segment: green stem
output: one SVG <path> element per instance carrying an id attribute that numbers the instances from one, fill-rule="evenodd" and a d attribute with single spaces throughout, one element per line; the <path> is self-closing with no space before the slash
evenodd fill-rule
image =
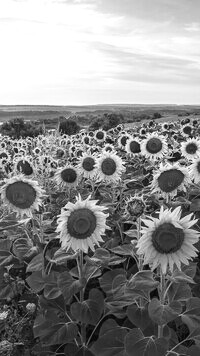
<path id="1" fill-rule="evenodd" d="M 79 271 L 79 280 L 82 281 L 83 273 L 83 252 L 81 249 L 80 254 Z M 84 347 L 86 343 L 86 327 L 85 323 L 82 323 L 81 321 L 81 329 L 82 343 Z M 80 292 L 80 303 L 83 303 L 84 299 L 84 288 L 82 288 Z"/>
<path id="2" fill-rule="evenodd" d="M 165 276 L 162 271 L 162 269 L 160 266 L 160 288 L 159 292 L 160 302 L 163 306 L 165 302 L 166 283 L 165 285 Z M 162 338 L 163 336 L 163 331 L 164 325 L 158 325 L 158 338 Z"/>

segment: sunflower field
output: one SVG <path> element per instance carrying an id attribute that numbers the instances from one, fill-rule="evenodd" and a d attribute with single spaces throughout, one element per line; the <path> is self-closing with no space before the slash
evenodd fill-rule
<path id="1" fill-rule="evenodd" d="M 1 199 L 0 218 L 0 356 L 145 356 L 200 355 L 200 197 L 200 140 L 198 131 L 199 119 L 183 121 L 158 123 L 153 120 L 128 129 L 120 125 L 107 131 L 101 129 L 94 131 L 82 130 L 77 134 L 69 136 L 58 132 L 42 134 L 35 138 L 13 139 L 7 136 L 0 136 L 0 195 Z"/>

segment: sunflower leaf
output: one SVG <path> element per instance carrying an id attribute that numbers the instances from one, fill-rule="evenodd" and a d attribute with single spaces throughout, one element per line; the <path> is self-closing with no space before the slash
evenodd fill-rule
<path id="1" fill-rule="evenodd" d="M 149 315 L 152 321 L 153 321 L 159 325 L 164 325 L 178 317 L 182 310 L 182 304 L 177 301 L 172 302 L 168 305 L 163 305 L 157 298 L 153 298 L 149 304 L 148 307 Z"/>
<path id="2" fill-rule="evenodd" d="M 125 356 L 124 344 L 124 340 L 127 334 L 128 333 L 126 328 L 120 327 L 116 327 L 106 332 L 94 342 L 91 348 L 91 350 L 95 355 L 96 356 Z"/>
<path id="3" fill-rule="evenodd" d="M 134 328 L 126 335 L 125 340 L 125 349 L 127 356 L 163 356 L 167 350 L 168 346 L 166 339 L 162 338 L 156 339 L 152 336 L 148 337 L 144 337 L 144 336 L 141 330 L 139 329 Z"/>
<path id="4" fill-rule="evenodd" d="M 138 271 L 135 275 L 134 274 L 131 278 L 128 283 L 128 287 L 131 289 L 134 289 L 146 291 L 151 291 L 155 289 L 158 286 L 159 282 L 154 280 L 153 276 L 153 272 L 149 270 Z"/>
<path id="5" fill-rule="evenodd" d="M 127 315 L 129 319 L 132 323 L 134 325 L 142 330 L 146 329 L 151 322 L 148 311 L 146 308 L 140 308 L 135 304 L 131 304 L 133 305 L 129 305 L 127 309 Z"/>
<path id="6" fill-rule="evenodd" d="M 186 308 L 185 312 L 181 314 L 181 318 L 184 324 L 185 323 L 187 325 L 191 333 L 195 329 L 200 328 L 200 298 L 194 297 L 192 297 L 186 301 Z"/>

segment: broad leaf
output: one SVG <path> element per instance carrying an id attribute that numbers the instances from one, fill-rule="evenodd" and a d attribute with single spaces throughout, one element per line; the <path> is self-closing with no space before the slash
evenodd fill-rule
<path id="1" fill-rule="evenodd" d="M 127 334 L 127 329 L 125 328 L 120 327 L 110 330 L 103 334 L 103 336 L 99 337 L 97 341 L 94 342 L 91 348 L 91 350 L 95 355 L 96 356 L 125 356 L 124 347 L 124 341 L 125 337 Z"/>
<path id="2" fill-rule="evenodd" d="M 127 356 L 161 356 L 165 355 L 166 352 L 168 347 L 166 340 L 164 338 L 156 339 L 152 336 L 148 337 L 144 337 L 144 336 L 140 329 L 133 329 L 126 335 L 125 340 L 125 350 L 127 354 Z"/>
<path id="3" fill-rule="evenodd" d="M 153 276 L 153 272 L 149 270 L 138 271 L 135 275 L 133 275 L 129 281 L 128 286 L 132 289 L 136 289 L 146 291 L 151 291 L 155 289 L 158 286 L 159 282 L 154 280 Z"/>
<path id="4" fill-rule="evenodd" d="M 86 284 L 86 280 L 84 278 L 81 280 L 74 279 L 68 271 L 66 271 L 58 275 L 58 279 L 57 280 L 58 286 L 61 290 L 64 297 L 66 301 L 67 302 L 73 295 L 77 293 L 82 289 L 83 289 Z"/>
<path id="5" fill-rule="evenodd" d="M 140 308 L 135 304 L 131 304 L 133 305 L 129 305 L 127 309 L 127 315 L 129 319 L 133 324 L 134 325 L 142 330 L 146 329 L 151 322 L 148 311 L 146 308 Z"/>
<path id="6" fill-rule="evenodd" d="M 104 273 L 102 277 L 99 278 L 100 285 L 104 292 L 109 295 L 110 294 L 112 294 L 113 288 L 113 280 L 116 276 L 121 275 L 125 276 L 126 274 L 126 273 L 124 269 L 114 269 L 110 271 Z"/>
<path id="7" fill-rule="evenodd" d="M 163 305 L 157 298 L 153 298 L 149 304 L 148 307 L 149 315 L 152 320 L 159 325 L 164 325 L 178 317 L 182 310 L 182 304 L 177 301 L 175 301 L 173 302 L 168 305 Z"/>
<path id="8" fill-rule="evenodd" d="M 194 329 L 196 329 L 200 328 L 200 298 L 194 297 L 193 297 L 186 301 L 186 310 L 181 316 L 182 321 L 187 325 L 191 333 Z"/>

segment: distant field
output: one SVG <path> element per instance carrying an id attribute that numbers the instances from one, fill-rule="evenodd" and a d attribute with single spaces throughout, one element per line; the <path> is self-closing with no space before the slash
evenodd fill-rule
<path id="1" fill-rule="evenodd" d="M 14 118 L 22 118 L 27 121 L 37 121 L 39 123 L 44 123 L 50 128 L 56 127 L 60 117 L 69 117 L 75 115 L 79 118 L 84 118 L 83 126 L 87 125 L 87 120 L 89 125 L 91 121 L 91 115 L 94 117 L 100 117 L 106 113 L 119 113 L 123 115 L 124 121 L 129 127 L 135 124 L 136 121 L 145 121 L 145 115 L 151 117 L 156 112 L 160 113 L 163 117 L 159 121 L 176 121 L 182 114 L 182 118 L 186 117 L 195 118 L 200 118 L 200 106 L 176 105 L 136 105 L 132 104 L 120 105 L 111 105 L 72 106 L 43 106 L 39 105 L 31 106 L 13 105 L 9 106 L 5 105 L 0 105 L 0 124 Z"/>

